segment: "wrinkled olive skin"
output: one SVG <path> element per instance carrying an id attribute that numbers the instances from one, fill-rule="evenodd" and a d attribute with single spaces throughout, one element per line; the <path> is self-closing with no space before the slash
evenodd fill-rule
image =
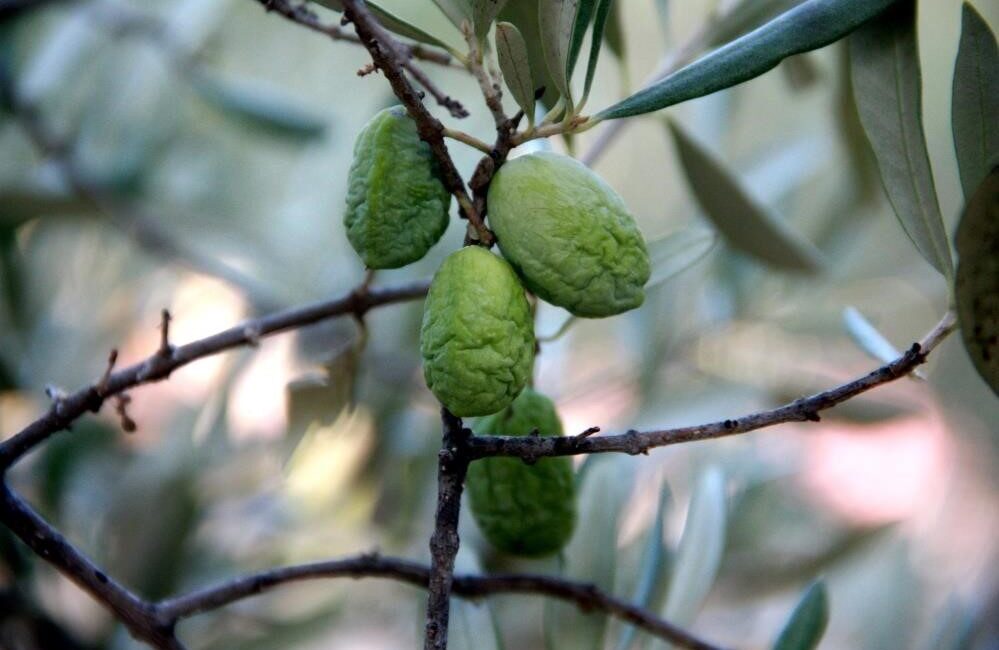
<path id="1" fill-rule="evenodd" d="M 419 138 L 416 125 L 403 107 L 397 106 L 380 111 L 363 129 L 356 140 L 352 165 L 349 172 L 344 222 L 349 242 L 369 269 L 398 268 L 421 259 L 442 236 L 447 227 L 450 195 L 439 178 L 436 163 L 428 145 Z"/>
<path id="2" fill-rule="evenodd" d="M 534 465 L 528 465 L 518 458 L 495 457 L 475 461 L 469 467 L 466 482 L 472 513 L 482 533 L 493 546 L 509 554 L 533 557 L 549 555 L 562 549 L 571 538 L 576 522 L 576 501 L 573 471 L 570 459 L 565 457 L 539 459 Z M 489 435 L 526 436 L 536 430 L 542 435 L 563 435 L 562 425 L 552 401 L 527 387 L 506 410 L 482 420 L 473 428 L 478 434 Z"/>
<path id="3" fill-rule="evenodd" d="M 584 165 L 569 157 L 551 153 L 537 153 L 516 158 L 503 165 L 492 180 L 487 199 L 489 222 L 504 256 L 523 278 L 526 287 L 541 298 L 578 316 L 595 318 L 615 315 L 638 307 L 644 302 L 644 287 L 650 276 L 650 264 L 644 238 L 620 197 L 601 179 Z"/>
<path id="4" fill-rule="evenodd" d="M 525 386 L 533 367 L 535 344 L 532 319 L 525 292 L 515 272 L 503 259 L 478 246 L 469 246 L 452 253 L 435 274 L 425 303 L 420 342 L 424 374 L 428 386 L 441 403 L 455 415 L 461 417 L 489 415 L 501 411 L 512 402 Z"/>

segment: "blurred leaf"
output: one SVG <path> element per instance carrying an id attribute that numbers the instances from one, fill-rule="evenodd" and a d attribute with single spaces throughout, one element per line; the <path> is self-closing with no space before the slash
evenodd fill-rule
<path id="1" fill-rule="evenodd" d="M 648 531 L 638 575 L 640 579 L 631 602 L 635 605 L 649 610 L 655 595 L 660 589 L 658 582 L 669 557 L 663 541 L 665 532 L 666 516 L 672 500 L 671 492 L 664 481 L 660 495 L 654 520 Z M 629 624 L 623 629 L 616 647 L 620 650 L 629 650 L 636 636 L 637 628 Z"/>
<path id="2" fill-rule="evenodd" d="M 390 11 L 370 0 L 364 3 L 371 13 L 376 17 L 383 27 L 397 35 L 450 51 L 451 49 L 445 42 L 422 29 L 403 19 Z M 344 6 L 337 0 L 310 0 L 335 11 L 342 12 Z"/>
<path id="3" fill-rule="evenodd" d="M 956 245 L 959 255 L 959 264 L 956 278 L 955 295 L 958 318 L 965 347 L 977 370 L 996 395 L 999 395 L 999 167 L 996 167 L 984 180 L 968 202 L 957 229 Z"/>
<path id="4" fill-rule="evenodd" d="M 879 171 L 860 119 L 853 89 L 848 42 L 838 48 L 837 75 L 837 87 L 834 101 L 837 130 L 841 135 L 848 159 L 847 169 L 858 189 L 858 199 L 863 202 L 872 201 L 882 195 L 882 186 Z"/>
<path id="5" fill-rule="evenodd" d="M 552 79 L 560 95 L 568 101 L 571 96 L 568 77 L 569 59 L 571 44 L 579 0 L 542 0 L 539 5 L 539 23 L 541 42 L 545 62 Z"/>
<path id="6" fill-rule="evenodd" d="M 40 462 L 37 471 L 40 482 L 40 502 L 45 512 L 54 519 L 58 520 L 61 508 L 68 495 L 66 490 L 72 486 L 73 474 L 94 457 L 110 454 L 120 433 L 105 422 L 96 419 L 88 418 L 77 423 L 74 427 L 73 435 L 55 437 L 46 443 L 40 454 Z"/>
<path id="7" fill-rule="evenodd" d="M 566 73 L 567 79 L 571 80 L 572 78 L 585 35 L 592 19 L 599 0 L 577 0 L 575 13 L 566 64 Z"/>
<path id="8" fill-rule="evenodd" d="M 954 141 L 960 175 L 965 198 L 969 199 L 994 164 L 999 163 L 999 75 L 999 52 L 995 37 L 982 17 L 968 2 L 962 5 L 962 26 L 960 44 L 955 63 L 952 94 L 952 124 Z"/>
<path id="9" fill-rule="evenodd" d="M 499 627 L 496 622 L 488 601 L 481 601 L 475 602 L 459 598 L 452 600 L 451 609 L 451 626 L 448 637 L 448 647 L 454 650 L 503 650 L 503 645 L 499 633 Z"/>
<path id="10" fill-rule="evenodd" d="M 843 323 L 851 338 L 869 355 L 876 360 L 885 363 L 890 363 L 902 355 L 855 307 L 849 306 L 843 310 Z"/>
<path id="11" fill-rule="evenodd" d="M 708 27 L 707 40 L 709 47 L 717 47 L 744 35 L 766 23 L 778 15 L 803 2 L 803 0 L 739 0 L 736 4 L 714 19 Z"/>
<path id="12" fill-rule="evenodd" d="M 652 276 L 645 287 L 647 291 L 662 285 L 699 262 L 715 247 L 718 237 L 712 232 L 696 228 L 687 228 L 671 233 L 660 240 L 649 242 L 648 246 L 653 270 Z"/>
<path id="13" fill-rule="evenodd" d="M 805 53 L 786 58 L 781 66 L 787 80 L 791 88 L 796 91 L 801 91 L 815 85 L 820 75 L 817 62 L 814 55 L 810 53 Z"/>
<path id="14" fill-rule="evenodd" d="M 331 426 L 346 408 L 352 404 L 358 369 L 358 359 L 357 348 L 351 343 L 347 343 L 322 369 L 291 382 L 286 388 L 287 398 L 287 419 L 288 425 L 286 437 L 291 449 L 297 447 L 303 435 L 313 426 Z"/>
<path id="15" fill-rule="evenodd" d="M 497 55 L 500 68 L 507 86 L 515 100 L 533 125 L 534 120 L 535 94 L 535 88 L 531 73 L 529 58 L 527 47 L 522 35 L 514 24 L 507 22 L 499 22 L 496 27 L 495 35 Z"/>
<path id="16" fill-rule="evenodd" d="M 964 603 L 956 596 L 951 596 L 945 604 L 942 612 L 932 616 L 936 623 L 925 650 L 971 650 L 974 646 L 974 641 L 976 622 L 973 610 Z"/>
<path id="17" fill-rule="evenodd" d="M 818 647 L 828 625 L 829 611 L 828 595 L 824 582 L 820 580 L 813 583 L 807 588 L 780 634 L 774 646 L 774 650 L 813 650 Z"/>
<path id="18" fill-rule="evenodd" d="M 663 618 L 677 625 L 689 625 L 697 615 L 715 580 L 725 546 L 726 528 L 726 506 L 725 477 L 717 467 L 709 467 L 701 473 L 692 495 L 682 536 L 674 558 L 673 571 L 665 606 L 662 613 Z M 653 647 L 669 647 L 659 643 Z"/>
<path id="19" fill-rule="evenodd" d="M 843 37 L 885 9 L 897 0 L 808 0 L 750 33 L 726 45 L 643 90 L 597 114 L 597 119 L 615 119 L 648 113 L 691 99 L 704 96 L 749 80 L 767 72 L 787 57 L 822 47 Z"/>
<path id="20" fill-rule="evenodd" d="M 488 33 L 491 26 L 499 13 L 503 8 L 508 0 L 470 0 L 472 5 L 473 21 L 476 35 L 482 40 Z"/>
<path id="21" fill-rule="evenodd" d="M 938 202 L 923 131 L 920 69 L 916 41 L 915 2 L 903 2 L 850 37 L 849 43 L 854 94 L 861 121 L 877 158 L 886 192 L 903 228 L 924 258 L 948 279 L 953 277 L 953 265 Z"/>
<path id="22" fill-rule="evenodd" d="M 669 31 L 669 0 L 653 0 L 659 21 L 660 27 L 664 35 L 668 35 Z"/>
<path id="23" fill-rule="evenodd" d="M 308 140 L 322 136 L 327 127 L 325 119 L 274 89 L 254 83 L 227 81 L 206 72 L 195 76 L 193 87 L 204 101 L 227 116 L 235 118 L 252 128 L 295 140 Z"/>
<path id="24" fill-rule="evenodd" d="M 623 2 L 610 1 L 611 6 L 605 29 L 603 34 L 605 43 L 620 61 L 624 60 L 626 53 L 626 47 L 621 14 Z"/>
<path id="25" fill-rule="evenodd" d="M 596 7 L 593 30 L 585 79 L 583 96 L 588 97 L 595 75 L 601 49 L 603 42 L 603 35 L 614 4 L 613 0 L 599 0 Z"/>
<path id="26" fill-rule="evenodd" d="M 579 492 L 579 515 L 575 534 L 564 552 L 565 564 L 564 577 L 591 583 L 611 594 L 614 589 L 617 561 L 617 543 L 619 522 L 624 505 L 631 493 L 635 474 L 627 467 L 631 459 L 614 457 L 593 457 L 588 458 L 589 466 L 584 475 Z M 608 620 L 606 614 L 598 612 L 583 613 L 572 606 L 559 603 L 546 603 L 546 618 L 558 648 L 593 649 L 602 647 Z"/>
<path id="27" fill-rule="evenodd" d="M 683 130 L 678 123 L 670 120 L 668 125 L 675 141 L 682 166 L 691 189 L 703 210 L 730 245 L 776 268 L 791 271 L 814 272 L 822 268 L 821 254 L 812 244 L 752 198 L 723 164 Z"/>

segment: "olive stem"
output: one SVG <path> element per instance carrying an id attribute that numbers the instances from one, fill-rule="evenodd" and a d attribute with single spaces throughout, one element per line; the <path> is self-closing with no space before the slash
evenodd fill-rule
<path id="1" fill-rule="evenodd" d="M 444 136 L 455 140 L 478 150 L 488 155 L 492 152 L 493 147 L 487 143 L 467 133 L 460 130 L 445 127 L 443 131 Z"/>

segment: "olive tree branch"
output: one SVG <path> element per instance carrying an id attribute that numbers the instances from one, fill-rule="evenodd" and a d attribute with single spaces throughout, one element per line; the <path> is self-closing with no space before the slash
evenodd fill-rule
<path id="1" fill-rule="evenodd" d="M 368 50 L 375 65 L 382 70 L 397 97 L 405 106 L 416 123 L 420 138 L 428 144 L 439 165 L 445 187 L 455 196 L 461 212 L 474 228 L 480 241 L 487 245 L 492 245 L 493 237 L 472 202 L 464 182 L 449 153 L 444 137 L 444 126 L 425 107 L 420 95 L 405 76 L 397 42 L 374 18 L 361 0 L 342 0 L 345 18 L 353 23 L 356 32 L 362 43 Z"/>
<path id="2" fill-rule="evenodd" d="M 362 45 L 361 39 L 355 34 L 337 25 L 329 25 L 322 22 L 316 13 L 306 7 L 304 3 L 294 4 L 289 0 L 255 0 L 269 12 L 274 12 L 295 23 L 312 31 L 325 35 L 335 41 L 342 41 Z M 418 43 L 406 44 L 398 43 L 399 52 L 405 55 L 406 59 L 416 59 L 443 66 L 461 68 L 460 61 L 456 61 L 455 53 L 441 51 Z M 408 62 L 405 67 L 409 69 Z"/>
<path id="3" fill-rule="evenodd" d="M 374 552 L 345 558 L 276 568 L 218 583 L 188 594 L 160 602 L 156 606 L 162 619 L 175 622 L 207 611 L 211 611 L 290 583 L 307 580 L 337 578 L 387 578 L 425 588 L 429 585 L 430 571 L 426 565 L 400 558 L 384 557 Z M 542 574 L 515 574 L 469 575 L 455 574 L 451 588 L 455 595 L 471 599 L 509 593 L 533 594 L 550 597 L 573 603 L 585 611 L 600 610 L 617 617 L 679 647 L 700 650 L 719 650 L 717 646 L 704 641 L 634 605 L 600 590 L 594 585 Z"/>
<path id="4" fill-rule="evenodd" d="M 634 455 L 647 454 L 650 449 L 670 445 L 726 437 L 789 422 L 815 422 L 820 420 L 820 413 L 872 389 L 906 376 L 926 361 L 927 357 L 956 327 L 956 317 L 950 310 L 935 327 L 919 342 L 915 343 L 900 357 L 863 376 L 836 387 L 773 409 L 753 413 L 739 418 L 692 426 L 643 432 L 631 431 L 618 435 L 600 436 L 586 435 L 561 437 L 551 436 L 510 437 L 496 436 L 474 436 L 467 441 L 467 450 L 474 459 L 495 456 L 515 456 L 531 462 L 541 457 L 616 452 Z"/>
<path id="5" fill-rule="evenodd" d="M 145 360 L 106 375 L 100 380 L 69 395 L 56 398 L 46 414 L 0 444 L 0 476 L 27 452 L 56 433 L 69 428 L 73 422 L 89 411 L 97 412 L 106 400 L 136 386 L 166 379 L 175 370 L 196 360 L 238 347 L 254 345 L 264 336 L 298 328 L 330 318 L 347 315 L 362 316 L 371 309 L 385 305 L 417 299 L 426 295 L 428 282 L 418 282 L 397 287 L 356 289 L 342 297 L 285 310 L 263 317 L 250 320 L 202 339 L 180 346 L 163 346 Z"/>
<path id="6" fill-rule="evenodd" d="M 333 560 L 275 568 L 239 577 L 158 602 L 148 601 L 133 593 L 98 566 L 36 512 L 5 483 L 0 482 L 0 520 L 40 557 L 51 564 L 113 613 L 136 639 L 166 650 L 184 650 L 173 631 L 180 620 L 220 608 L 286 584 L 307 580 L 338 578 L 387 578 L 425 588 L 430 584 L 431 571 L 426 565 L 403 559 L 367 554 Z M 496 575 L 456 575 L 453 580 L 453 592 L 468 599 L 506 593 L 537 594 L 573 603 L 582 609 L 604 611 L 680 647 L 698 650 L 720 650 L 710 644 L 636 606 L 587 584 L 550 576 L 531 574 L 500 574 Z"/>

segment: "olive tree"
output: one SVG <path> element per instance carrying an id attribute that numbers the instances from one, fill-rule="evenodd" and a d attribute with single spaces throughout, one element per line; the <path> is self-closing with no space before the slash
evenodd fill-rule
<path id="1" fill-rule="evenodd" d="M 725 545 L 726 477 L 715 467 L 696 478 L 681 540 L 674 550 L 661 546 L 667 495 L 663 490 L 631 593 L 620 593 L 598 570 L 616 556 L 617 518 L 605 529 L 592 529 L 594 511 L 615 516 L 630 493 L 628 478 L 592 460 L 606 454 L 645 456 L 662 447 L 741 436 L 783 424 L 818 422 L 886 384 L 913 379 L 946 338 L 957 330 L 974 368 L 994 395 L 999 392 L 999 61 L 994 34 L 974 6 L 964 4 L 952 89 L 952 138 L 964 203 L 953 237 L 936 191 L 923 110 L 916 2 L 909 0 L 806 0 L 725 2 L 684 40 L 670 47 L 657 69 L 633 92 L 622 64 L 630 40 L 614 0 L 425 0 L 435 29 L 410 20 L 381 0 L 258 0 L 257 5 L 287 26 L 364 52 L 363 83 L 384 86 L 391 103 L 334 145 L 353 153 L 344 175 L 345 203 L 327 210 L 356 254 L 349 262 L 365 275 L 344 295 L 294 307 L 259 275 L 180 239 L 147 211 L 148 167 L 171 135 L 156 136 L 148 121 L 175 123 L 166 76 L 174 76 L 222 115 L 292 139 L 310 139 L 325 130 L 322 118 L 270 96 L 247 93 L 214 77 L 188 32 L 128 4 L 85 2 L 86 27 L 153 42 L 167 62 L 137 74 L 156 91 L 99 98 L 142 115 L 136 124 L 103 122 L 100 109 L 87 120 L 46 99 L 46 65 L 31 65 L 43 5 L 63 4 L 26 0 L 1 4 L 3 118 L 37 154 L 34 161 L 57 186 L 5 194 L 0 234 L 5 290 L 5 327 L 18 318 L 19 271 L 35 221 L 47 213 L 95 213 L 140 248 L 243 291 L 254 315 L 214 334 L 178 341 L 171 327 L 177 313 L 162 309 L 156 349 L 125 366 L 114 348 L 97 379 L 71 392 L 48 387 L 49 406 L 40 414 L 22 418 L 0 445 L 0 521 L 18 540 L 6 564 L 27 548 L 107 610 L 134 639 L 156 648 L 184 648 L 179 622 L 289 583 L 322 578 L 386 578 L 425 589 L 423 647 L 446 649 L 455 611 L 466 601 L 502 594 L 542 595 L 549 647 L 647 647 L 718 648 L 710 628 L 695 634 L 689 627 L 714 582 Z M 129 403 L 136 388 L 168 380 L 183 367 L 237 348 L 255 348 L 272 335 L 296 330 L 304 340 L 334 318 L 354 321 L 346 351 L 327 363 L 322 381 L 298 386 L 289 399 L 318 398 L 318 410 L 349 413 L 359 363 L 382 363 L 363 354 L 374 312 L 391 305 L 421 301 L 420 320 L 392 323 L 420 358 L 423 400 L 435 399 L 441 415 L 429 563 L 377 552 L 267 568 L 178 593 L 133 587 L 56 529 L 51 503 L 37 510 L 19 490 L 47 477 L 58 456 L 14 465 L 59 443 L 72 458 L 87 453 L 89 414 L 108 410 L 126 433 L 144 424 Z M 581 323 L 621 321 L 657 305 L 652 292 L 681 273 L 698 274 L 708 253 L 726 260 L 721 282 L 737 286 L 762 282 L 764 272 L 811 279 L 830 275 L 834 217 L 807 235 L 754 193 L 746 176 L 671 107 L 724 92 L 780 68 L 802 85 L 815 82 L 815 51 L 831 46 L 840 62 L 840 137 L 847 145 L 857 213 L 884 194 L 898 221 L 892 231 L 939 276 L 945 297 L 936 323 L 920 323 L 926 335 L 898 349 L 855 308 L 844 311 L 846 331 L 880 366 L 816 390 L 796 385 L 786 401 L 746 412 L 724 412 L 701 423 L 602 431 L 600 421 L 568 431 L 535 365 L 547 347 Z M 674 146 L 679 176 L 712 228 L 651 236 L 613 185 L 598 175 L 599 161 L 638 117 L 658 124 Z M 795 607 L 771 636 L 775 649 L 817 648 L 831 607 L 818 569 Z M 466 501 L 483 548 L 499 557 L 559 558 L 559 571 L 456 571 L 462 503 Z M 39 349 L 5 342 L 0 361 L 0 390 L 27 388 L 16 367 Z M 121 150 L 135 133 L 138 144 L 102 166 L 79 154 L 97 124 Z M 502 647 L 504 619 L 461 620 L 472 647 Z M 538 333 L 540 310 L 565 313 L 554 336 Z M 198 478 L 188 471 L 166 492 L 175 506 Z M 79 647 L 54 622 L 47 647 Z M 614 101 L 596 81 L 616 78 L 622 90 Z M 428 260 L 438 267 L 429 281 L 416 272 Z M 451 222 L 460 224 L 460 241 L 446 243 Z M 165 507 L 159 517 L 194 517 Z M 595 540 L 586 551 L 570 546 L 588 538 Z M 662 360 L 650 349 L 648 373 Z M 172 549 L 166 533 L 155 548 Z"/>

